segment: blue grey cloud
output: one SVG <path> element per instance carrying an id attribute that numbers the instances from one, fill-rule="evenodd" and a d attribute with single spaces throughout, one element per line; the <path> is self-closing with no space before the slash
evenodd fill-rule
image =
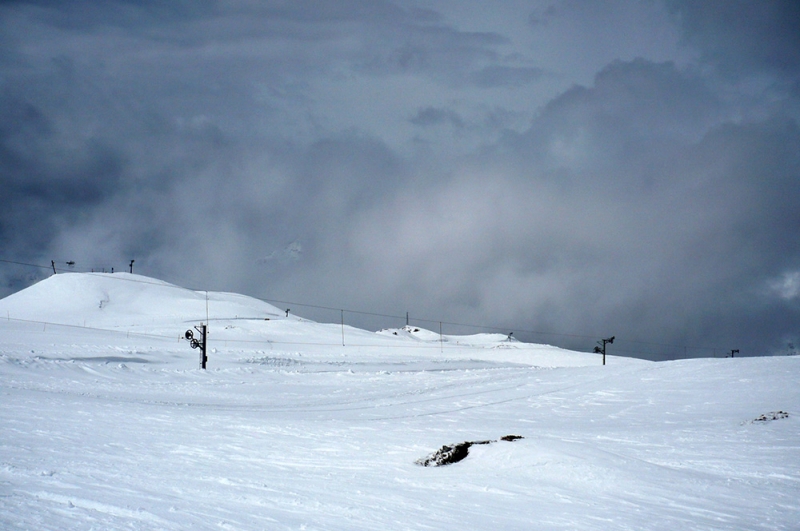
<path id="1" fill-rule="evenodd" d="M 797 30 L 797 21 L 800 17 L 800 4 L 789 0 L 766 0 L 762 2 L 734 1 L 718 3 L 711 3 L 698 0 L 675 0 L 669 2 L 670 8 L 678 17 L 686 43 L 698 47 L 704 60 L 718 66 L 725 74 L 745 76 L 758 72 L 778 73 L 796 81 L 800 67 L 800 34 Z"/>
<path id="2" fill-rule="evenodd" d="M 409 120 L 415 125 L 426 127 L 425 126 L 437 125 L 447 123 L 457 127 L 463 127 L 464 123 L 461 117 L 453 110 L 438 108 L 428 106 L 417 111 L 416 115 Z"/>
<path id="3" fill-rule="evenodd" d="M 591 350 L 593 335 L 615 333 L 631 355 L 666 357 L 709 353 L 649 345 L 731 346 L 754 354 L 778 351 L 786 341 L 798 342 L 799 300 L 793 281 L 800 270 L 796 239 L 800 101 L 796 34 L 790 24 L 797 7 L 791 2 L 728 3 L 710 8 L 703 2 L 551 2 L 534 8 L 523 2 L 491 7 L 478 3 L 458 9 L 447 3 L 350 2 L 179 3 L 6 1 L 0 7 L 0 179 L 5 208 L 0 213 L 1 260 L 38 264 L 75 260 L 77 268 L 124 267 L 135 257 L 137 271 L 186 285 L 331 306 L 542 331 L 552 335 L 521 337 Z M 5 264 L 0 270 L 5 295 L 48 273 Z M 379 327 L 385 323 L 366 321 L 351 324 Z"/>
<path id="4" fill-rule="evenodd" d="M 474 83 L 480 87 L 487 88 L 507 86 L 516 86 L 527 85 L 539 79 L 544 73 L 542 69 L 533 67 L 518 67 L 494 65 L 485 67 L 471 75 Z"/>

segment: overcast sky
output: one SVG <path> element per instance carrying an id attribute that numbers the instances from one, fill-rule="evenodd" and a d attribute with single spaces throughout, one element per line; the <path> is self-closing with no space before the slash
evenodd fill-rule
<path id="1" fill-rule="evenodd" d="M 793 1 L 430 0 L 248 1 L 41 1 L 0 3 L 0 259 L 23 263 L 123 270 L 135 259 L 134 271 L 197 289 L 234 291 L 264 298 L 449 322 L 485 324 L 516 332 L 523 339 L 591 350 L 598 338 L 616 335 L 616 352 L 653 358 L 721 354 L 736 347 L 744 355 L 787 353 L 790 343 L 800 346 L 800 3 Z M 47 270 L 0 262 L 1 297 L 48 275 Z M 296 314 L 337 322 L 339 315 L 297 306 Z M 352 325 L 385 326 L 352 313 Z"/>

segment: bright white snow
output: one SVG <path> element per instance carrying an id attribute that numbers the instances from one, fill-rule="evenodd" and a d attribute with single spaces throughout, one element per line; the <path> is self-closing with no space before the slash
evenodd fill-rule
<path id="1" fill-rule="evenodd" d="M 800 357 L 715 359 L 654 363 L 610 356 L 604 368 L 598 355 L 509 341 L 505 335 L 447 336 L 414 327 L 374 333 L 340 325 L 310 322 L 252 298 L 234 294 L 194 292 L 150 278 L 126 274 L 59 274 L 0 302 L 0 529 L 114 529 L 537 530 L 798 529 L 800 510 Z M 426 468 L 413 463 L 446 444 L 491 439 L 514 434 L 525 439 L 472 447 L 466 460 L 446 467 Z M 181 339 L 185 330 L 209 318 L 209 370 L 198 370 L 198 352 Z M 762 414 L 788 412 L 787 418 L 755 422 Z"/>

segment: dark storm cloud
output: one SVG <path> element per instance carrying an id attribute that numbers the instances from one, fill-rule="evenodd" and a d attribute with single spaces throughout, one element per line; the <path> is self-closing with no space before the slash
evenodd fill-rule
<path id="1" fill-rule="evenodd" d="M 362 248 L 370 249 L 385 241 L 391 247 L 380 256 L 362 256 L 370 270 L 388 271 L 411 301 L 428 300 L 428 312 L 444 306 L 464 315 L 489 313 L 495 322 L 527 322 L 532 330 L 606 333 L 633 340 L 718 348 L 686 350 L 622 342 L 621 349 L 654 356 L 719 355 L 727 344 L 751 350 L 779 347 L 795 335 L 800 305 L 795 293 L 784 296 L 768 287 L 791 277 L 800 264 L 800 245 L 796 237 L 800 214 L 795 205 L 800 193 L 800 137 L 796 121 L 775 116 L 756 123 L 734 123 L 726 120 L 725 105 L 696 75 L 679 71 L 673 64 L 638 61 L 614 63 L 598 74 L 592 87 L 574 87 L 545 107 L 525 134 L 509 137 L 493 156 L 465 164 L 451 180 L 423 198 L 411 191 L 365 225 Z M 422 289 L 436 287 L 424 296 Z"/>
<path id="2" fill-rule="evenodd" d="M 549 18 L 556 14 L 557 9 L 553 3 L 544 8 L 536 10 L 528 16 L 528 22 L 532 27 L 541 26 L 547 26 Z"/>
<path id="3" fill-rule="evenodd" d="M 544 156 L 543 162 L 547 162 L 550 155 L 558 155 L 558 149 L 552 149 L 554 145 L 575 146 L 581 137 L 593 143 L 585 149 L 576 150 L 576 156 L 582 160 L 581 164 L 602 165 L 604 160 L 626 149 L 633 158 L 645 158 L 663 153 L 671 142 L 695 139 L 720 119 L 721 103 L 698 77 L 681 74 L 672 63 L 653 63 L 640 58 L 630 62 L 615 61 L 596 75 L 593 88 L 576 86 L 566 91 L 545 106 L 530 130 L 518 138 L 522 148 L 536 150 Z M 650 152 L 645 156 L 637 151 L 639 144 Z M 657 145 L 652 142 L 661 138 L 667 145 Z M 610 180 L 624 185 L 628 183 Z"/>
<path id="4" fill-rule="evenodd" d="M 360 67 L 365 72 L 382 75 L 401 73 L 425 73 L 448 83 L 462 83 L 477 75 L 472 72 L 476 65 L 498 59 L 498 54 L 493 48 L 507 41 L 495 33 L 470 33 L 460 32 L 444 27 L 424 27 L 413 26 L 401 34 L 389 34 L 385 47 L 374 52 L 365 50 L 365 56 Z"/>
<path id="5" fill-rule="evenodd" d="M 655 64 L 639 61 L 618 63 L 599 73 L 592 88 L 574 88 L 547 106 L 527 134 L 515 140 L 514 149 L 523 164 L 544 170 L 530 177 L 552 183 L 560 190 L 552 200 L 564 203 L 565 225 L 575 209 L 591 209 L 603 231 L 582 227 L 561 237 L 555 253 L 573 253 L 579 244 L 594 251 L 581 274 L 570 282 L 581 296 L 572 298 L 568 287 L 557 307 L 576 307 L 583 300 L 591 300 L 599 328 L 624 328 L 626 337 L 658 337 L 660 328 L 668 324 L 675 332 L 673 340 L 691 344 L 736 342 L 752 349 L 767 338 L 785 338 L 797 333 L 791 320 L 800 316 L 797 300 L 790 306 L 765 292 L 769 280 L 796 270 L 800 261 L 800 245 L 795 237 L 800 217 L 793 204 L 800 195 L 800 138 L 796 121 L 777 116 L 755 123 L 734 123 L 724 120 L 723 106 L 697 77 L 679 72 L 670 64 Z M 584 274 L 592 278 L 587 287 Z"/>
<path id="6" fill-rule="evenodd" d="M 429 107 L 418 109 L 418 113 L 409 120 L 412 124 L 425 127 L 426 126 L 436 125 L 448 123 L 458 128 L 464 126 L 463 120 L 455 111 L 448 109 Z"/>
<path id="7" fill-rule="evenodd" d="M 488 66 L 473 74 L 472 79 L 478 87 L 488 88 L 506 86 L 510 85 L 513 86 L 526 85 L 540 78 L 543 74 L 543 70 L 539 68 L 500 66 Z"/>
<path id="8" fill-rule="evenodd" d="M 587 4 L 559 2 L 487 12 L 478 4 L 457 12 L 435 2 L 423 10 L 395 2 L 353 1 L 339 2 L 6 2 L 0 6 L 0 177 L 5 208 L 0 213 L 1 258 L 28 263 L 75 260 L 78 268 L 125 266 L 134 257 L 139 272 L 200 289 L 219 289 L 323 305 L 551 332 L 557 335 L 526 337 L 590 350 L 597 334 L 652 342 L 737 348 L 765 354 L 800 336 L 800 255 L 796 235 L 800 176 L 797 91 L 796 37 L 781 19 L 794 8 L 785 3 L 726 4 L 715 10 L 693 2 L 638 3 L 633 11 L 613 2 Z M 636 36 L 656 20 L 679 23 L 657 39 L 665 48 L 638 46 Z M 706 351 L 682 352 L 628 342 L 628 353 L 654 357 L 710 354 Z M 9 292 L 32 278 L 5 269 L 2 276 Z M 668 45 L 679 28 L 688 54 Z M 633 59 L 629 51 L 641 48 L 658 57 Z M 611 62 L 618 45 L 625 48 L 624 58 Z"/>
<path id="9" fill-rule="evenodd" d="M 363 30 L 343 54 L 344 63 L 442 72 L 459 61 L 458 71 L 469 68 L 474 59 L 492 55 L 487 47 L 503 40 L 496 35 L 459 32 L 440 23 L 440 17 L 432 11 L 399 8 L 390 2 L 267 2 L 261 6 L 181 3 L 117 2 L 93 3 L 25 2 L 4 4 L 6 47 L 2 113 L 3 180 L 13 206 L 1 225 L 6 251 L 13 255 L 17 246 L 46 247 L 67 225 L 87 220 L 114 196 L 159 194 L 165 211 L 172 212 L 170 193 L 193 193 L 198 205 L 210 204 L 238 189 L 239 168 L 230 168 L 258 142 L 262 153 L 288 166 L 292 185 L 291 202 L 277 193 L 264 198 L 263 211 L 281 213 L 280 220 L 291 218 L 284 210 L 299 211 L 298 203 L 312 201 L 353 204 L 374 199 L 378 190 L 388 191 L 386 168 L 369 166 L 371 147 L 380 143 L 351 135 L 296 144 L 282 128 L 309 102 L 310 80 L 339 61 L 337 43 L 349 38 L 346 27 L 357 22 Z M 122 204 L 115 207 L 129 226 L 148 227 L 152 208 L 127 208 Z M 200 183 L 218 172 L 225 185 L 212 197 Z M 193 217 L 176 214 L 175 224 L 190 223 Z M 236 209 L 234 198 L 228 198 L 226 207 Z M 318 43 L 334 43 L 330 52 Z M 336 161 L 330 147 L 342 153 Z"/>
<path id="10" fill-rule="evenodd" d="M 48 245 L 57 232 L 56 218 L 77 219 L 85 209 L 98 205 L 112 196 L 119 182 L 124 162 L 118 152 L 98 139 L 67 150 L 58 143 L 56 128 L 36 106 L 5 91 L 0 106 L 0 182 L 2 182 L 5 208 L 0 209 L 0 239 L 5 249 L 12 249 L 18 244 L 27 249 Z"/>
<path id="11" fill-rule="evenodd" d="M 800 17 L 800 3 L 792 0 L 768 0 L 757 2 L 738 0 L 723 2 L 707 2 L 700 0 L 675 0 L 669 2 L 671 8 L 679 17 L 687 43 L 696 46 L 700 49 L 705 60 L 719 66 L 724 73 L 739 76 L 765 71 L 798 80 L 800 69 L 800 33 L 797 28 Z"/>

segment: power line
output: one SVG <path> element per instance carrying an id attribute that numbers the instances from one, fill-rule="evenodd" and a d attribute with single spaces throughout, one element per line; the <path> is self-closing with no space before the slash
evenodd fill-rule
<path id="1" fill-rule="evenodd" d="M 113 329 L 36 320 L 15 318 L 8 316 L 4 318 L 0 318 L 0 322 L 17 322 L 30 324 L 43 325 L 43 330 L 39 333 L 45 333 L 48 326 L 74 329 L 84 331 L 102 332 L 119 335 L 125 335 L 129 338 L 147 338 L 174 341 L 176 336 L 125 330 Z M 237 344 L 244 344 L 253 346 L 262 345 L 271 349 L 277 346 L 306 346 L 345 347 L 338 342 L 310 341 L 284 341 L 268 339 L 251 339 L 217 338 L 214 343 L 222 343 L 227 347 L 228 343 Z M 444 348 L 439 340 L 418 340 L 424 344 L 391 344 L 384 340 L 392 341 L 391 337 L 377 338 L 379 342 L 361 343 L 348 343 L 346 348 L 368 348 L 418 350 L 430 350 Z M 459 349 L 494 349 L 497 345 L 489 346 L 465 344 L 457 342 L 447 341 L 443 344 L 448 350 Z M 618 349 L 614 351 L 634 355 L 644 356 L 649 353 L 641 351 Z M 516 346 L 515 349 L 522 351 L 527 350 L 536 346 Z M 212 320 L 224 320 L 230 318 L 218 317 Z M 259 318 L 251 318 L 250 320 L 262 320 Z M 203 320 L 199 315 L 197 321 Z M 179 333 L 178 340 L 182 339 Z"/>
<path id="2" fill-rule="evenodd" d="M 168 336 L 138 332 L 132 332 L 129 330 L 124 331 L 86 326 L 35 320 L 15 318 L 9 316 L 4 318 L 0 318 L 0 322 L 4 321 L 9 322 L 13 321 L 17 322 L 35 324 L 40 324 L 44 326 L 63 327 L 77 329 L 81 330 L 100 331 L 117 334 L 124 334 L 128 336 L 146 337 L 153 338 L 168 339 L 172 340 L 175 336 Z"/>
<path id="3" fill-rule="evenodd" d="M 396 315 L 341 308 L 268 298 L 249 296 L 252 298 L 263 302 L 297 306 L 335 312 L 346 312 L 351 314 L 397 320 L 407 319 L 408 315 Z M 420 318 L 414 318 L 414 322 L 436 324 L 481 330 L 486 330 L 507 333 L 510 327 L 502 327 Z M 649 345 L 655 347 L 701 351 L 725 351 L 724 347 L 710 347 L 683 345 L 677 345 L 620 338 L 616 342 Z M 513 327 L 514 332 L 535 335 L 579 339 L 594 340 L 602 334 L 584 334 L 538 331 Z M 204 289 L 187 288 L 164 282 L 152 282 L 139 278 L 130 278 L 108 274 L 108 278 L 130 282 L 160 286 L 196 292 L 209 291 Z M 40 265 L 1 259 L 0 262 L 50 270 L 53 266 Z M 97 273 L 102 272 L 70 269 L 56 268 L 58 270 L 70 272 Z M 652 354 L 652 352 L 624 351 L 618 349 L 618 352 L 638 353 L 643 355 Z"/>
<path id="4" fill-rule="evenodd" d="M 54 269 L 58 272 L 91 273 L 95 273 L 106 272 L 105 269 L 113 270 L 113 266 L 99 266 L 89 269 L 75 267 L 74 262 L 61 260 L 57 261 L 53 260 L 53 264 L 47 265 L 34 264 L 10 260 L 0 259 L 0 262 L 5 263 L 50 270 Z M 69 266 L 66 268 L 56 265 L 63 263 Z M 99 271 L 101 269 L 104 271 Z"/>
<path id="5" fill-rule="evenodd" d="M 68 328 L 84 331 L 103 332 L 131 337 L 156 338 L 156 339 L 175 340 L 176 336 L 114 329 L 102 328 L 90 326 L 69 324 L 18 318 L 7 317 L 0 318 L 0 322 L 15 322 L 42 325 L 46 332 L 46 326 Z M 241 344 L 272 346 L 277 345 L 343 347 L 339 342 L 308 341 L 279 341 L 267 339 L 216 339 L 215 342 Z M 439 340 L 432 340 L 427 344 L 402 344 L 370 343 L 349 343 L 346 348 L 396 348 L 412 350 L 429 349 L 440 349 Z M 470 345 L 450 342 L 447 347 L 462 349 L 478 349 L 487 347 L 479 345 Z M 179 334 L 176 338 L 182 339 Z M 379 340 L 384 338 L 376 338 Z"/>
<path id="6" fill-rule="evenodd" d="M 31 267 L 47 269 L 51 269 L 51 266 L 44 266 L 40 265 L 21 262 L 0 259 L 0 262 L 18 265 L 21 265 Z"/>

